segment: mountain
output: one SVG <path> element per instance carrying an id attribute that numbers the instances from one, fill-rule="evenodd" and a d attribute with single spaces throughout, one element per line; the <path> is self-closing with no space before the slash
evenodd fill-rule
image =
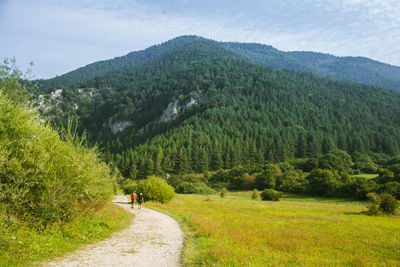
<path id="1" fill-rule="evenodd" d="M 55 87 L 66 86 L 79 82 L 103 75 L 111 71 L 115 71 L 134 68 L 160 57 L 171 51 L 179 49 L 187 44 L 202 40 L 224 48 L 241 57 L 258 64 L 275 68 L 311 73 L 359 82 L 396 91 L 400 91 L 400 67 L 386 64 L 366 58 L 360 57 L 337 57 L 332 55 L 312 52 L 285 52 L 277 50 L 271 46 L 252 43 L 218 42 L 200 37 L 196 36 L 181 36 L 158 45 L 152 46 L 144 50 L 130 53 L 124 56 L 108 60 L 96 62 L 52 79 L 39 81 L 39 86 L 44 90 L 50 90 Z"/>
<path id="2" fill-rule="evenodd" d="M 42 90 L 47 91 L 60 86 L 68 86 L 77 82 L 83 81 L 94 78 L 94 77 L 103 75 L 109 72 L 133 68 L 155 59 L 173 50 L 178 49 L 183 46 L 196 40 L 201 39 L 200 37 L 192 36 L 182 36 L 161 44 L 155 45 L 143 50 L 128 53 L 127 55 L 108 60 L 100 61 L 90 64 L 54 78 L 46 80 L 37 80 Z"/>
<path id="3" fill-rule="evenodd" d="M 243 164 L 285 161 L 289 159 L 319 156 L 337 148 L 350 152 L 360 152 L 372 155 L 397 155 L 399 151 L 400 129 L 400 94 L 368 85 L 288 70 L 280 70 L 253 63 L 234 52 L 214 42 L 197 39 L 134 68 L 115 71 L 67 86 L 50 94 L 40 96 L 37 105 L 43 114 L 65 124 L 69 116 L 76 118 L 80 132 L 86 131 L 90 141 L 99 143 L 108 160 L 115 163 L 125 177 L 144 177 L 151 173 L 203 171 L 230 168 Z"/>

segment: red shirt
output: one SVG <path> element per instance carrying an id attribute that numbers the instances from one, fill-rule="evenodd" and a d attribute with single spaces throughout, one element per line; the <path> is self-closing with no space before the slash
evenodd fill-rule
<path id="1" fill-rule="evenodd" d="M 136 193 L 132 193 L 131 199 L 132 197 L 132 199 L 136 199 L 137 197 Z"/>

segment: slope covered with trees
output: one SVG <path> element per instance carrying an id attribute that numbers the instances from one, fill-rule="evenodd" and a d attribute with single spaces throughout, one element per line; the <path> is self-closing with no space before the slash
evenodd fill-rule
<path id="1" fill-rule="evenodd" d="M 76 117 L 81 131 L 87 130 L 89 139 L 93 142 L 99 142 L 108 160 L 115 163 L 125 177 L 140 178 L 155 173 L 171 172 L 175 173 L 198 172 L 254 163 L 278 162 L 296 158 L 321 156 L 336 148 L 351 152 L 360 152 L 372 155 L 395 155 L 399 154 L 400 127 L 400 94 L 357 83 L 352 83 L 314 75 L 268 68 L 246 61 L 229 51 L 207 41 L 199 40 L 188 44 L 138 68 L 110 73 L 72 86 L 63 91 L 61 102 L 49 111 L 53 117 L 66 118 L 71 115 Z M 179 114 L 169 120 L 159 120 L 174 102 Z M 115 132 L 110 131 L 110 122 L 129 122 L 123 130 Z"/>

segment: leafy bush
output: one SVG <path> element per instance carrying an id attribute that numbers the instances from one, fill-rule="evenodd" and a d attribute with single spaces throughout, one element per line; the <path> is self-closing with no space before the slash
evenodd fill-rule
<path id="1" fill-rule="evenodd" d="M 382 213 L 389 214 L 395 214 L 396 211 L 399 206 L 399 204 L 397 200 L 391 195 L 387 193 L 379 194 L 372 192 L 367 194 L 367 196 L 369 200 L 368 210 L 365 212 L 369 215 L 377 215 Z"/>
<path id="2" fill-rule="evenodd" d="M 131 192 L 137 191 L 137 183 L 133 181 L 127 181 L 123 183 L 122 188 L 125 195 L 129 195 L 133 193 Z"/>
<path id="3" fill-rule="evenodd" d="M 333 173 L 329 170 L 327 170 L 317 169 L 313 171 L 305 178 L 308 180 L 309 184 L 308 190 L 309 188 L 310 193 L 318 195 L 332 195 L 334 194 L 336 189 L 339 185 L 339 184 Z"/>
<path id="4" fill-rule="evenodd" d="M 155 176 L 151 176 L 146 179 L 138 183 L 137 188 L 137 193 L 143 193 L 145 201 L 146 200 L 152 200 L 157 201 L 163 203 L 167 203 L 171 201 L 175 196 L 175 193 L 173 187 L 167 184 L 162 178 Z"/>
<path id="5" fill-rule="evenodd" d="M 400 200 L 400 183 L 398 182 L 389 182 L 380 186 L 378 192 L 381 193 L 387 193 L 393 196 L 399 200 Z"/>
<path id="6" fill-rule="evenodd" d="M 110 175 L 110 170 L 106 164 L 100 161 L 96 148 L 89 148 L 85 146 L 84 139 L 77 136 L 70 123 L 68 128 L 57 133 L 47 124 L 42 124 L 34 111 L 21 104 L 16 103 L 0 92 L 0 202 L 5 204 L 8 209 L 20 217 L 29 217 L 33 220 L 40 220 L 45 223 L 57 221 L 66 221 L 71 219 L 75 213 L 74 207 L 77 202 L 88 200 L 106 200 L 112 195 L 112 179 Z"/>
<path id="7" fill-rule="evenodd" d="M 285 192 L 289 192 L 298 193 L 307 191 L 308 181 L 303 177 L 303 173 L 301 171 L 291 170 L 282 175 L 279 180 L 279 184 L 278 189 L 283 191 Z"/>
<path id="8" fill-rule="evenodd" d="M 190 182 L 182 182 L 176 187 L 176 191 L 177 193 L 188 194 L 210 194 L 215 193 L 215 190 L 209 187 L 205 184 L 201 182 L 192 183 Z"/>
<path id="9" fill-rule="evenodd" d="M 397 200 L 391 195 L 387 193 L 383 193 L 382 195 L 381 193 L 380 208 L 383 213 L 391 214 L 395 214 L 396 209 L 399 207 L 399 204 Z"/>
<path id="10" fill-rule="evenodd" d="M 255 188 L 252 192 L 251 197 L 254 201 L 255 200 L 258 198 L 259 194 L 258 190 L 256 189 Z"/>
<path id="11" fill-rule="evenodd" d="M 279 201 L 279 200 L 282 195 L 282 193 L 277 191 L 273 189 L 265 189 L 261 194 L 261 196 L 262 200 Z"/>
<path id="12" fill-rule="evenodd" d="M 351 183 L 350 188 L 351 186 L 350 192 L 354 192 L 354 196 L 360 199 L 365 199 L 367 198 L 367 194 L 371 192 L 375 192 L 378 190 L 378 186 L 375 181 L 371 179 L 361 178 L 355 178 Z"/>
<path id="13" fill-rule="evenodd" d="M 225 197 L 225 195 L 227 191 L 227 189 L 226 188 L 222 188 L 220 192 L 220 197 Z"/>
<path id="14" fill-rule="evenodd" d="M 215 190 L 209 187 L 203 182 L 208 180 L 203 176 L 204 177 L 197 177 L 190 175 L 182 176 L 184 175 L 174 175 L 169 178 L 168 181 L 169 184 L 174 187 L 175 191 L 175 192 L 183 194 L 210 194 L 215 193 Z"/>
<path id="15" fill-rule="evenodd" d="M 270 164 L 269 164 L 265 166 L 265 170 L 260 174 L 256 176 L 255 181 L 255 185 L 257 189 L 261 190 L 267 188 L 275 188 L 276 182 L 276 177 L 280 175 L 281 175 L 281 171 L 277 166 Z"/>

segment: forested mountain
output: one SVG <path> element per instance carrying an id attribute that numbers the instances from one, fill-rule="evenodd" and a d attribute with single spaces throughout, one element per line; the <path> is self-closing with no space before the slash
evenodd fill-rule
<path id="1" fill-rule="evenodd" d="M 77 119 L 81 131 L 86 130 L 90 141 L 99 143 L 108 159 L 117 165 L 125 177 L 144 177 L 152 173 L 174 172 L 181 173 L 229 168 L 243 164 L 275 162 L 304 157 L 318 157 L 336 148 L 351 152 L 360 152 L 372 155 L 382 154 L 395 155 L 399 153 L 400 127 L 400 95 L 391 91 L 357 83 L 286 70 L 279 70 L 252 63 L 215 43 L 201 39 L 188 43 L 136 68 L 112 72 L 70 86 L 52 95 L 42 96 L 38 102 L 44 115 L 64 121 L 71 115 Z"/>
<path id="2" fill-rule="evenodd" d="M 389 65 L 366 58 L 360 57 L 337 57 L 332 55 L 312 52 L 284 52 L 267 45 L 248 43 L 218 42 L 195 36 L 181 36 L 158 45 L 152 46 L 142 51 L 132 52 L 127 55 L 108 60 L 96 62 L 52 79 L 39 81 L 39 86 L 42 90 L 47 91 L 55 87 L 66 86 L 100 76 L 112 71 L 134 68 L 158 58 L 171 51 L 179 49 L 185 45 L 200 40 L 206 41 L 229 50 L 235 54 L 248 60 L 254 63 L 275 68 L 311 73 L 360 82 L 396 91 L 400 91 L 400 67 Z"/>

